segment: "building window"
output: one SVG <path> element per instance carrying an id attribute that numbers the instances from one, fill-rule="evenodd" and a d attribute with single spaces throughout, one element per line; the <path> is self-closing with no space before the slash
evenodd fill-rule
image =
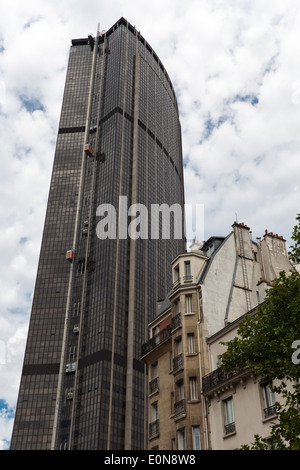
<path id="1" fill-rule="evenodd" d="M 178 264 L 175 268 L 174 266 L 174 278 L 173 285 L 177 285 L 180 281 L 179 270 L 179 266 Z"/>
<path id="2" fill-rule="evenodd" d="M 214 246 L 215 245 L 211 244 L 208 249 L 206 253 L 207 257 L 210 257 L 214 251 Z"/>
<path id="3" fill-rule="evenodd" d="M 276 414 L 276 409 L 275 402 L 276 402 L 274 394 L 270 388 L 269 384 L 266 383 L 261 385 L 262 389 L 263 396 L 264 402 L 264 417 L 267 418 Z"/>
<path id="4" fill-rule="evenodd" d="M 176 349 L 177 356 L 178 355 L 182 354 L 182 341 L 181 337 L 179 338 L 175 341 Z"/>
<path id="5" fill-rule="evenodd" d="M 193 426 L 192 429 L 193 446 L 193 450 L 201 450 L 200 435 L 200 430 L 199 426 Z"/>
<path id="6" fill-rule="evenodd" d="M 158 406 L 157 402 L 151 405 L 151 421 L 149 425 L 149 438 L 153 438 L 158 436 L 159 434 L 159 430 L 158 411 Z"/>
<path id="7" fill-rule="evenodd" d="M 180 300 L 177 300 L 175 303 L 176 312 L 172 319 L 172 328 L 173 330 L 177 328 L 177 327 L 181 327 L 181 319 L 180 304 Z"/>
<path id="8" fill-rule="evenodd" d="M 182 381 L 177 383 L 176 384 L 176 398 L 175 396 L 176 401 L 174 404 L 174 416 L 175 418 L 182 417 L 185 413 L 185 409 L 184 390 L 184 382 Z"/>
<path id="9" fill-rule="evenodd" d="M 175 372 L 183 367 L 183 363 L 182 346 L 182 341 L 180 337 L 179 339 L 175 341 L 175 356 L 173 359 L 173 372 Z"/>
<path id="10" fill-rule="evenodd" d="M 192 313 L 193 309 L 192 311 L 192 296 L 193 295 L 189 294 L 185 296 L 186 304 L 186 313 Z"/>
<path id="11" fill-rule="evenodd" d="M 149 393 L 151 394 L 157 392 L 158 392 L 159 388 L 158 387 L 158 363 L 156 362 L 151 365 L 151 379 L 149 383 Z"/>
<path id="12" fill-rule="evenodd" d="M 195 352 L 195 337 L 194 333 L 188 333 L 187 335 L 188 349 L 188 353 L 190 354 L 194 354 Z"/>
<path id="13" fill-rule="evenodd" d="M 159 344 L 160 340 L 160 329 L 159 325 L 155 327 L 152 330 L 152 338 L 154 338 L 154 342 L 156 345 Z"/>
<path id="14" fill-rule="evenodd" d="M 156 362 L 152 364 L 151 369 L 151 373 L 152 379 L 154 379 L 158 377 L 158 363 Z"/>
<path id="15" fill-rule="evenodd" d="M 234 398 L 230 397 L 223 401 L 225 418 L 225 435 L 235 432 L 236 429 L 235 426 L 234 410 L 233 405 L 233 399 Z"/>
<path id="16" fill-rule="evenodd" d="M 190 261 L 187 261 L 184 263 L 185 267 L 185 272 L 184 279 L 185 281 L 189 281 L 192 280 L 191 272 L 191 268 Z"/>
<path id="17" fill-rule="evenodd" d="M 178 451 L 179 450 L 186 450 L 186 439 L 185 430 L 184 428 L 177 431 Z"/>
<path id="18" fill-rule="evenodd" d="M 198 400 L 198 392 L 197 381 L 197 377 L 191 377 L 189 378 L 190 394 L 190 399 L 191 401 L 196 400 Z"/>

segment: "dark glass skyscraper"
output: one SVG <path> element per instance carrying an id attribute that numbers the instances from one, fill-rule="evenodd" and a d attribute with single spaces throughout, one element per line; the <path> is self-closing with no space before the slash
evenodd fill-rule
<path id="1" fill-rule="evenodd" d="M 142 449 L 146 447 L 147 424 L 147 383 L 145 366 L 140 360 L 142 344 L 147 340 L 148 324 L 155 314 L 157 300 L 163 299 L 171 288 L 170 260 L 185 249 L 184 232 L 178 240 L 170 230 L 170 239 L 151 237 L 151 205 L 184 205 L 183 171 L 180 127 L 176 97 L 166 70 L 153 50 L 137 30 L 122 17 L 112 28 L 93 37 L 72 40 L 39 263 L 12 440 L 10 449 Z M 129 237 L 127 229 L 141 212 L 129 212 L 142 206 L 148 209 L 148 237 Z M 99 233 L 101 227 L 107 231 L 107 239 Z M 136 225 L 136 235 L 142 229 Z"/>

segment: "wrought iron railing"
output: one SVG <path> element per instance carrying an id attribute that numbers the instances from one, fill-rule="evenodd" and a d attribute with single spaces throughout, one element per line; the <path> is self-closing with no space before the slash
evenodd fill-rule
<path id="1" fill-rule="evenodd" d="M 276 415 L 276 406 L 275 404 L 273 405 L 268 407 L 264 409 L 265 417 L 265 418 L 269 418 L 268 417 Z"/>
<path id="2" fill-rule="evenodd" d="M 181 321 L 181 314 L 180 311 L 177 315 L 172 318 L 172 328 L 173 330 L 178 327 L 182 326 Z"/>
<path id="3" fill-rule="evenodd" d="M 174 403 L 174 417 L 179 417 L 177 416 L 181 415 L 185 413 L 185 401 L 186 400 L 182 399 L 179 401 Z"/>
<path id="4" fill-rule="evenodd" d="M 158 436 L 159 434 L 159 421 L 158 419 L 150 423 L 149 424 L 149 438 L 153 438 Z"/>
<path id="5" fill-rule="evenodd" d="M 231 422 L 233 423 L 226 424 L 225 427 L 225 433 L 226 435 L 231 433 L 235 432 L 236 428 L 235 426 L 235 422 Z"/>
<path id="6" fill-rule="evenodd" d="M 236 367 L 233 371 L 229 372 L 230 373 L 224 372 L 220 367 L 215 370 L 202 378 L 202 389 L 203 393 L 205 393 L 217 386 L 237 375 L 238 375 L 244 371 L 245 371 L 245 368 L 240 367 Z"/>
<path id="7" fill-rule="evenodd" d="M 184 355 L 180 354 L 173 358 L 173 372 L 175 372 L 183 367 L 183 356 Z"/>
<path id="8" fill-rule="evenodd" d="M 159 378 L 157 377 L 155 378 L 149 382 L 149 393 L 151 394 L 157 392 L 158 392 L 159 388 Z"/>
<path id="9" fill-rule="evenodd" d="M 146 354 L 155 348 L 164 341 L 171 336 L 172 325 L 169 325 L 152 337 L 145 343 L 142 346 L 141 350 L 141 354 L 142 356 Z"/>

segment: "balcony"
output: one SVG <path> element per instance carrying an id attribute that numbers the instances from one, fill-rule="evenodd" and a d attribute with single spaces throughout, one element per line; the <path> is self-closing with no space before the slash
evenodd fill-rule
<path id="1" fill-rule="evenodd" d="M 275 404 L 273 405 L 268 407 L 264 409 L 265 418 L 268 418 L 272 416 L 276 415 L 276 406 Z"/>
<path id="2" fill-rule="evenodd" d="M 193 276 L 191 275 L 184 275 L 186 276 L 176 278 L 172 285 L 172 288 L 175 290 L 177 288 L 182 284 L 188 283 L 192 283 L 193 281 Z"/>
<path id="3" fill-rule="evenodd" d="M 155 393 L 159 391 L 159 380 L 157 376 L 156 378 L 155 378 L 149 382 L 149 394 L 151 394 Z"/>
<path id="4" fill-rule="evenodd" d="M 181 327 L 182 326 L 181 321 L 181 313 L 179 313 L 174 317 L 172 319 L 172 328 L 173 330 L 177 328 L 177 327 Z"/>
<path id="5" fill-rule="evenodd" d="M 225 435 L 227 435 L 235 432 L 236 431 L 235 422 L 231 422 L 233 423 L 226 424 L 225 427 Z"/>
<path id="6" fill-rule="evenodd" d="M 181 282 L 181 278 L 179 277 L 176 279 L 175 280 L 172 285 L 173 289 L 175 289 L 179 286 Z"/>
<path id="7" fill-rule="evenodd" d="M 166 340 L 171 337 L 171 331 L 172 327 L 173 326 L 169 325 L 152 337 L 145 343 L 142 345 L 141 352 L 142 357 L 150 352 Z"/>
<path id="8" fill-rule="evenodd" d="M 173 373 L 178 371 L 179 370 L 183 368 L 183 356 L 184 355 L 180 354 L 173 358 Z"/>
<path id="9" fill-rule="evenodd" d="M 149 439 L 154 438 L 159 436 L 159 421 L 158 419 L 154 421 L 150 423 L 149 424 Z"/>
<path id="10" fill-rule="evenodd" d="M 205 393 L 216 387 L 220 386 L 223 383 L 239 375 L 247 370 L 247 369 L 240 367 L 236 367 L 234 370 L 229 373 L 224 372 L 220 367 L 202 378 L 202 389 L 203 393 Z"/>
<path id="11" fill-rule="evenodd" d="M 185 401 L 186 400 L 182 399 L 179 401 L 174 403 L 174 417 L 175 419 L 180 417 L 184 417 L 185 415 Z"/>

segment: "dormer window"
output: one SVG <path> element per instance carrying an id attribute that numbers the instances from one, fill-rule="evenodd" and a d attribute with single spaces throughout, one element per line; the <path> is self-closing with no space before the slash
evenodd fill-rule
<path id="1" fill-rule="evenodd" d="M 210 257 L 214 251 L 214 244 L 211 244 L 208 249 L 206 253 L 208 257 Z"/>

